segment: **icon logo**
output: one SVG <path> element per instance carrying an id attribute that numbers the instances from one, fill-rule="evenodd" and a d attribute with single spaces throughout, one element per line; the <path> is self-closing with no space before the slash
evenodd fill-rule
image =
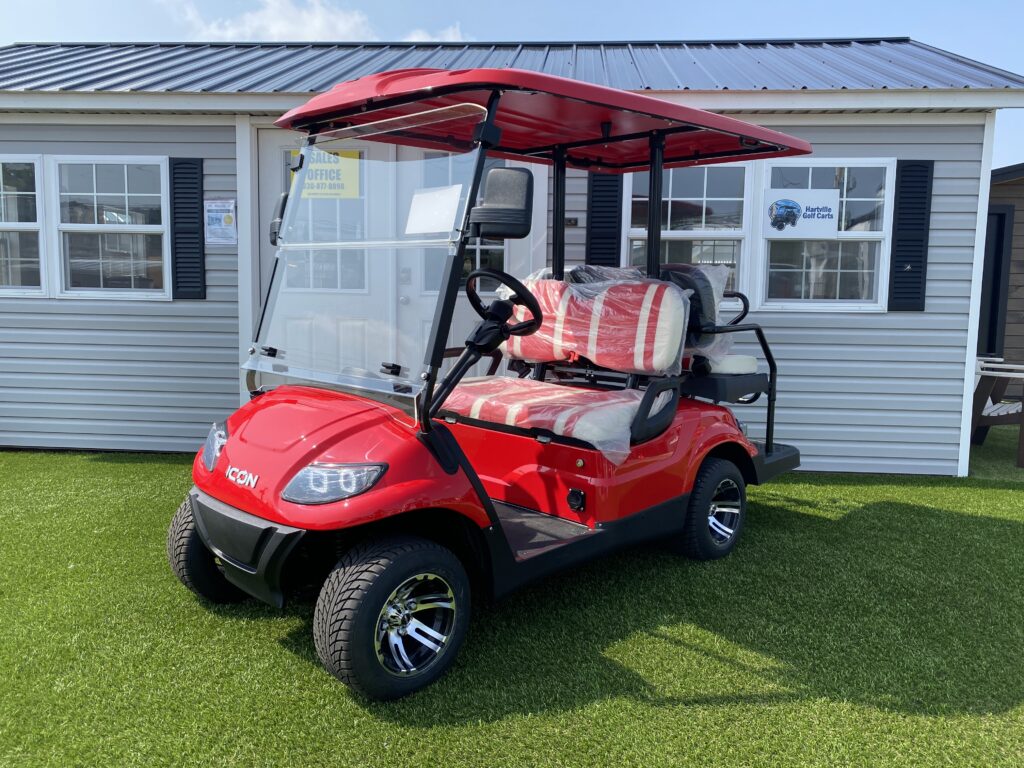
<path id="1" fill-rule="evenodd" d="M 771 226 L 779 231 L 783 231 L 786 226 L 796 226 L 801 216 L 802 209 L 800 204 L 790 199 L 780 199 L 772 203 L 769 207 L 768 213 Z"/>
<path id="2" fill-rule="evenodd" d="M 229 466 L 225 473 L 226 477 L 231 481 L 240 486 L 255 489 L 260 476 L 251 473 L 246 470 L 232 466 Z"/>

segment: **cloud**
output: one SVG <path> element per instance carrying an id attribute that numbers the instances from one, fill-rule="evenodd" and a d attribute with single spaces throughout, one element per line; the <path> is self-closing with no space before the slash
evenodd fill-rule
<path id="1" fill-rule="evenodd" d="M 471 39 L 464 36 L 461 29 L 460 23 L 457 22 L 440 30 L 434 35 L 423 29 L 416 29 L 408 33 L 402 40 L 406 42 L 461 42 Z"/>
<path id="2" fill-rule="evenodd" d="M 193 0 L 160 0 L 171 12 L 176 14 L 189 30 L 193 39 L 204 41 L 265 41 L 270 42 L 293 41 L 375 41 L 379 38 L 367 14 L 360 10 L 341 8 L 332 0 L 257 0 L 255 8 L 231 17 L 206 18 Z M 414 29 L 402 38 L 405 42 L 457 42 L 471 39 L 463 35 L 460 24 L 456 22 L 433 33 L 421 28 Z"/>
<path id="3" fill-rule="evenodd" d="M 178 11 L 195 39 L 206 41 L 366 41 L 378 39 L 368 17 L 363 11 L 342 9 L 329 0 L 259 0 L 258 7 L 234 17 L 206 19 L 194 2 L 169 2 L 168 7 Z"/>

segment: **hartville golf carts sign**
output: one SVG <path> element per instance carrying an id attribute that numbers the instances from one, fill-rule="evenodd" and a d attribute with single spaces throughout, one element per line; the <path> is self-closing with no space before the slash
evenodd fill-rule
<path id="1" fill-rule="evenodd" d="M 839 190 L 772 190 L 773 194 L 769 196 L 765 211 L 766 237 L 773 239 L 836 239 L 838 231 L 839 209 Z"/>

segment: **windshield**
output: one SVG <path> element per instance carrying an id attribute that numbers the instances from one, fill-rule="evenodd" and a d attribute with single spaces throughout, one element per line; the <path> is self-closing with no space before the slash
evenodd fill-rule
<path id="1" fill-rule="evenodd" d="M 418 125 L 446 121 L 481 121 L 486 111 L 476 105 L 461 105 L 318 136 L 315 142 L 303 148 L 296 162 L 278 243 L 277 262 L 254 353 L 243 367 L 254 371 L 412 400 L 423 386 L 421 376 L 446 259 L 456 246 L 478 152 L 475 148 L 464 152 L 419 148 L 415 132 Z"/>

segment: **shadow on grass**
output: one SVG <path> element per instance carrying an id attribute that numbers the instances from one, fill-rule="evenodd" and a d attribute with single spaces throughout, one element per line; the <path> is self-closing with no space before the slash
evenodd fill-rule
<path id="1" fill-rule="evenodd" d="M 511 715 L 574 709 L 602 699 L 628 697 L 659 706 L 759 704 L 818 698 L 858 703 L 911 714 L 963 714 L 1003 712 L 1024 703 L 1024 664 L 1021 659 L 1024 621 L 1020 553 L 1024 551 L 1024 526 L 1016 522 L 964 515 L 908 503 L 868 503 L 835 520 L 816 515 L 811 500 L 774 496 L 769 504 L 754 504 L 745 540 L 731 558 L 713 563 L 691 563 L 659 549 L 638 549 L 544 581 L 495 606 L 479 609 L 456 667 L 436 685 L 397 703 L 365 705 L 375 716 L 411 727 L 494 721 Z M 289 650 L 317 665 L 311 637 L 312 607 L 308 599 L 291 609 L 305 621 L 282 642 Z"/>

